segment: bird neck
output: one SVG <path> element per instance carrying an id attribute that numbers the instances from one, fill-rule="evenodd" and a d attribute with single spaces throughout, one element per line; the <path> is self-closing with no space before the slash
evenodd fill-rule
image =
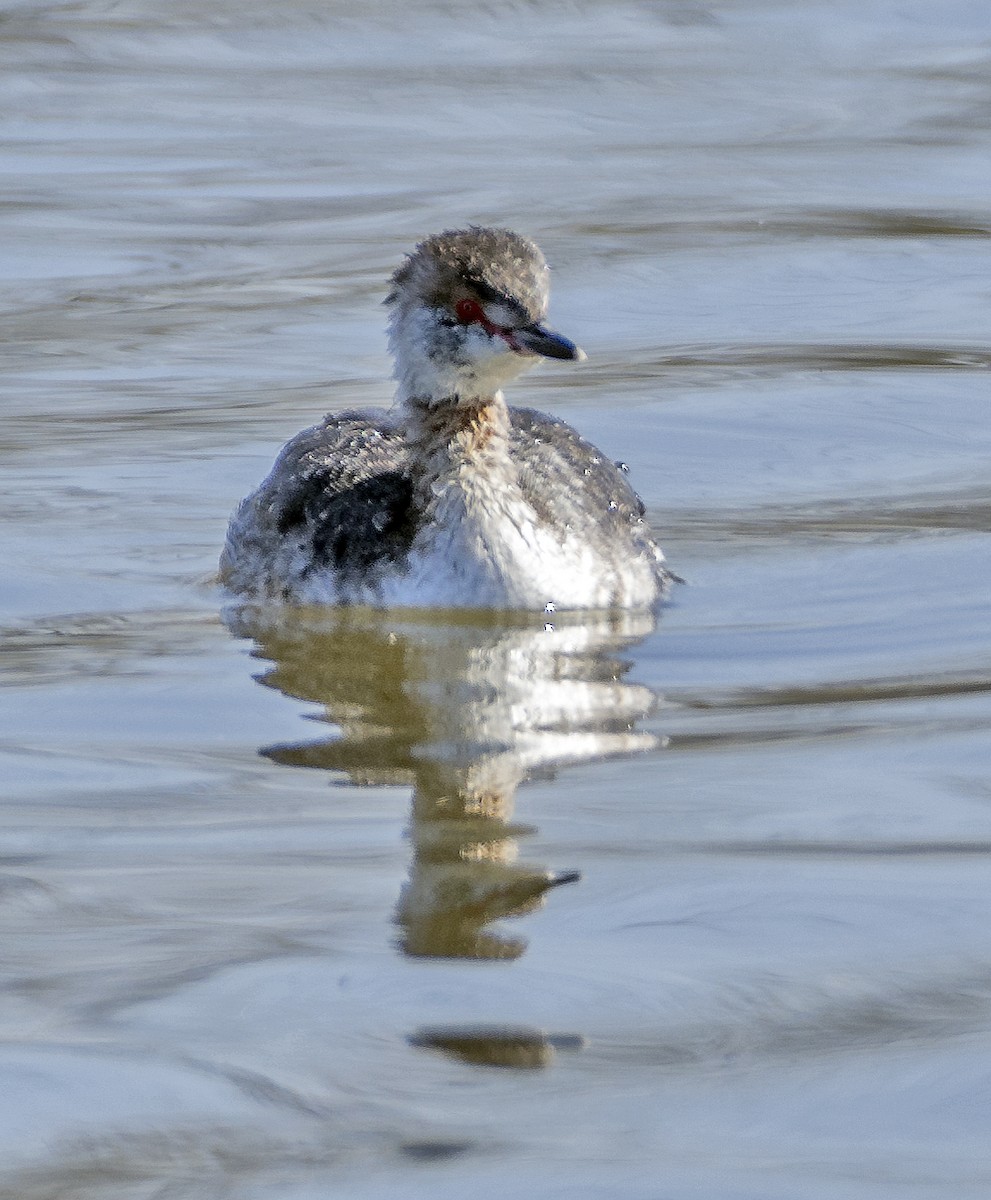
<path id="1" fill-rule="evenodd" d="M 450 483 L 465 485 L 477 478 L 515 477 L 509 452 L 510 436 L 510 412 L 500 392 L 491 396 L 466 398 L 452 397 L 439 402 L 434 398 L 408 398 L 404 401 L 405 427 L 410 448 L 414 485 L 421 503 L 426 507 Z"/>

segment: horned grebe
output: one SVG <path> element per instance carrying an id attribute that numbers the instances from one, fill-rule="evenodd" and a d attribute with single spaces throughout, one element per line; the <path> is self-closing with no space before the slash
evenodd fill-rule
<path id="1" fill-rule="evenodd" d="M 398 415 L 381 412 L 333 414 L 288 442 L 260 488 L 242 502 L 232 519 L 221 561 L 221 579 L 229 590 L 248 599 L 313 604 L 536 610 L 650 608 L 665 594 L 670 576 L 644 518 L 644 506 L 618 468 L 565 423 L 534 411 L 507 407 L 499 388 L 543 357 L 578 361 L 586 356 L 576 345 L 543 325 L 548 295 L 548 267 L 536 244 L 508 230 L 472 228 L 438 234 L 421 242 L 392 276 L 390 338 L 398 387 Z"/>

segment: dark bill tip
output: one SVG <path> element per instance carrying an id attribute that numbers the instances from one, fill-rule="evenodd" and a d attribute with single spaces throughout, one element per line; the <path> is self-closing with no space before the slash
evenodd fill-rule
<path id="1" fill-rule="evenodd" d="M 521 352 L 560 360 L 583 361 L 586 357 L 585 353 L 573 342 L 559 334 L 536 323 L 513 331 L 513 346 Z"/>

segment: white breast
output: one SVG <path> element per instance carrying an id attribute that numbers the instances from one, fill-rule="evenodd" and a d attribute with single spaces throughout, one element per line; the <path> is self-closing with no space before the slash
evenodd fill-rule
<path id="1" fill-rule="evenodd" d="M 400 607 L 488 607 L 550 611 L 580 608 L 649 607 L 657 597 L 656 571 L 645 560 L 630 562 L 621 579 L 575 533 L 559 531 L 541 522 L 514 484 L 496 486 L 491 479 L 462 471 L 459 478 L 439 487 L 430 520 L 411 548 L 407 571 L 383 579 L 380 603 Z"/>

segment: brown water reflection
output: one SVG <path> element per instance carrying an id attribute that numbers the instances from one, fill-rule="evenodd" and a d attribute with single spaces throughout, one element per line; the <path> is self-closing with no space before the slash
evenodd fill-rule
<path id="1" fill-rule="evenodd" d="M 578 873 L 518 861 L 519 842 L 536 830 L 513 819 L 517 789 L 526 779 L 566 765 L 651 749 L 658 738 L 635 727 L 654 707 L 653 692 L 624 678 L 630 666 L 616 655 L 652 631 L 654 619 L 643 615 L 617 615 L 546 622 L 543 617 L 431 616 L 393 618 L 364 610 L 313 611 L 272 621 L 270 615 L 240 612 L 230 620 L 235 631 L 256 638 L 256 655 L 273 663 L 259 681 L 292 697 L 321 704 L 336 734 L 324 739 L 268 747 L 261 752 L 278 763 L 342 772 L 352 785 L 409 783 L 413 788 L 409 834 L 413 850 L 410 871 L 394 912 L 401 950 L 412 957 L 515 959 L 525 952 L 526 939 L 489 928 L 493 921 L 534 911 L 551 888 L 579 879 Z"/>
<path id="2" fill-rule="evenodd" d="M 441 1051 L 472 1065 L 536 1069 L 543 1068 L 553 1063 L 557 1050 L 574 1050 L 583 1048 L 583 1038 L 573 1035 L 549 1035 L 541 1031 L 524 1027 L 510 1028 L 465 1025 L 422 1029 L 409 1039 L 411 1045 Z"/>

